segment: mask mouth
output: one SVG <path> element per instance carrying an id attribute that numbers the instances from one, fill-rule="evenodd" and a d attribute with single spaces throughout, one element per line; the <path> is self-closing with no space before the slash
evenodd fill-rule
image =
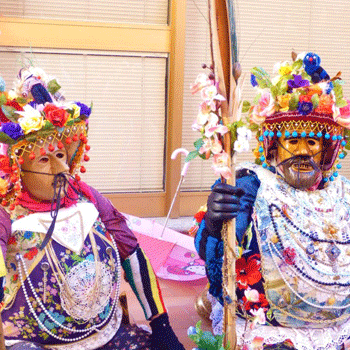
<path id="1" fill-rule="evenodd" d="M 292 186 L 298 189 L 306 189 L 310 188 L 316 184 L 322 176 L 321 177 L 322 172 L 320 166 L 314 161 L 313 156 L 303 156 L 299 155 L 297 156 L 293 156 L 279 163 L 277 166 L 283 174 L 284 180 Z"/>

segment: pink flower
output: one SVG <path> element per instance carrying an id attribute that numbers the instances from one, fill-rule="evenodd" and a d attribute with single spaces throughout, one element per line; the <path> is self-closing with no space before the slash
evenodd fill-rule
<path id="1" fill-rule="evenodd" d="M 348 103 L 346 106 L 339 109 L 340 114 L 337 117 L 336 115 L 335 121 L 340 125 L 346 128 L 350 128 L 350 100 L 347 100 L 347 104 Z"/>
<path id="2" fill-rule="evenodd" d="M 264 338 L 257 336 L 256 336 L 252 341 L 253 350 L 263 350 Z"/>
<path id="3" fill-rule="evenodd" d="M 199 91 L 208 86 L 213 85 L 214 81 L 209 79 L 207 75 L 203 73 L 198 75 L 194 84 L 191 84 L 190 90 L 191 88 L 191 93 L 194 94 Z"/>
<path id="4" fill-rule="evenodd" d="M 275 111 L 275 105 L 274 100 L 272 97 L 271 93 L 267 92 L 264 92 L 260 98 L 258 104 L 254 108 L 252 112 L 251 119 L 254 123 L 260 124 L 264 121 L 266 117 L 272 115 Z"/>
<path id="5" fill-rule="evenodd" d="M 225 99 L 222 95 L 218 94 L 217 87 L 214 85 L 210 85 L 212 86 L 205 87 L 201 92 L 201 96 L 202 98 L 209 107 L 210 105 L 211 110 L 215 112 L 217 108 L 216 107 L 216 102 L 225 100 Z"/>
<path id="6" fill-rule="evenodd" d="M 264 308 L 260 308 L 257 310 L 254 309 L 250 310 L 250 311 L 254 318 L 250 326 L 251 330 L 252 329 L 257 325 L 255 324 L 260 324 L 262 325 L 266 323 L 265 309 Z"/>
<path id="7" fill-rule="evenodd" d="M 3 328 L 5 336 L 10 337 L 18 337 L 20 334 L 20 330 L 15 326 L 11 323 L 7 321 L 6 320 L 3 324 Z"/>
<path id="8" fill-rule="evenodd" d="M 223 152 L 219 154 L 215 154 L 213 158 L 213 164 L 212 166 L 214 170 L 216 175 L 220 175 L 224 177 L 225 179 L 229 179 L 232 175 L 231 169 L 228 166 L 229 157 L 227 153 L 223 151 Z"/>
<path id="9" fill-rule="evenodd" d="M 254 303 L 259 302 L 260 298 L 259 292 L 257 290 L 253 289 L 246 289 L 244 293 L 247 300 Z"/>
<path id="10" fill-rule="evenodd" d="M 205 154 L 209 155 L 206 157 L 209 158 L 210 154 L 210 152 L 214 154 L 219 154 L 222 150 L 222 146 L 221 142 L 216 138 L 218 137 L 213 137 L 215 138 L 210 138 L 204 139 L 204 143 L 200 149 L 199 148 L 199 153 L 201 154 Z"/>

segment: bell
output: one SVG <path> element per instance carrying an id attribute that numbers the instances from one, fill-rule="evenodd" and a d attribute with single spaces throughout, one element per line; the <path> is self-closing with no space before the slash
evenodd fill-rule
<path id="1" fill-rule="evenodd" d="M 211 309 L 212 311 L 211 302 L 208 300 L 207 295 L 209 287 L 210 286 L 206 286 L 204 290 L 197 296 L 195 303 L 195 308 L 197 312 L 198 315 L 204 320 L 211 322 L 210 319 Z"/>

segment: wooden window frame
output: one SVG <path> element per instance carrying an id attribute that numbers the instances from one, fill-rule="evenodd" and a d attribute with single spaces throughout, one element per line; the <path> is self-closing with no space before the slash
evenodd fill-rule
<path id="1" fill-rule="evenodd" d="M 92 22 L 47 20 L 0 17 L 0 41 L 2 46 L 55 49 L 100 50 L 165 53 L 169 54 L 168 79 L 166 133 L 165 192 L 139 193 L 115 193 L 105 194 L 120 211 L 141 217 L 160 216 L 166 216 L 169 209 L 180 179 L 181 167 L 181 159 L 171 160 L 171 155 L 174 150 L 181 147 L 184 68 L 186 0 L 170 0 L 169 25 L 144 25 L 100 23 Z M 173 206 L 171 217 L 186 216 L 193 215 L 204 202 L 209 193 L 203 192 L 180 192 Z"/>

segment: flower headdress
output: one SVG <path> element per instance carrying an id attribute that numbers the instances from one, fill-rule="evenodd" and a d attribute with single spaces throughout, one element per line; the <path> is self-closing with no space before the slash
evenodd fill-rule
<path id="1" fill-rule="evenodd" d="M 33 151 L 34 147 L 40 147 L 40 154 L 45 155 L 45 145 L 50 150 L 52 143 L 56 141 L 58 147 L 67 150 L 70 173 L 80 180 L 78 170 L 85 173 L 85 167 L 80 164 L 82 160 L 88 161 L 90 157 L 85 153 L 91 148 L 87 143 L 88 119 L 92 109 L 80 102 L 66 102 L 64 97 L 59 91 L 61 87 L 55 78 L 49 77 L 42 69 L 31 66 L 21 69 L 13 89 L 6 93 L 3 83 L 0 93 L 0 142 L 2 153 L 0 157 L 0 195 L 2 206 L 8 206 L 10 210 L 14 209 L 21 194 L 22 186 L 20 176 L 24 153 L 29 154 L 29 159 L 34 159 L 35 155 Z"/>
<path id="2" fill-rule="evenodd" d="M 248 113 L 251 128 L 257 130 L 257 136 L 259 143 L 256 151 L 257 161 L 261 163 L 263 167 L 270 167 L 273 156 L 271 151 L 275 146 L 276 139 L 282 136 L 283 131 L 286 137 L 290 135 L 304 137 L 324 137 L 327 141 L 328 147 L 323 151 L 322 168 L 325 183 L 329 180 L 333 181 L 338 175 L 338 171 L 341 167 L 340 163 L 336 162 L 337 156 L 342 160 L 347 153 L 343 150 L 346 145 L 350 127 L 350 101 L 343 98 L 343 82 L 340 78 L 340 71 L 332 80 L 327 73 L 320 65 L 320 57 L 312 52 L 305 54 L 292 54 L 293 62 L 286 62 L 275 64 L 274 71 L 278 73 L 272 80 L 269 75 L 262 67 L 256 67 L 251 70 L 251 83 L 257 90 L 257 94 L 252 103 L 244 100 L 242 111 Z"/>

